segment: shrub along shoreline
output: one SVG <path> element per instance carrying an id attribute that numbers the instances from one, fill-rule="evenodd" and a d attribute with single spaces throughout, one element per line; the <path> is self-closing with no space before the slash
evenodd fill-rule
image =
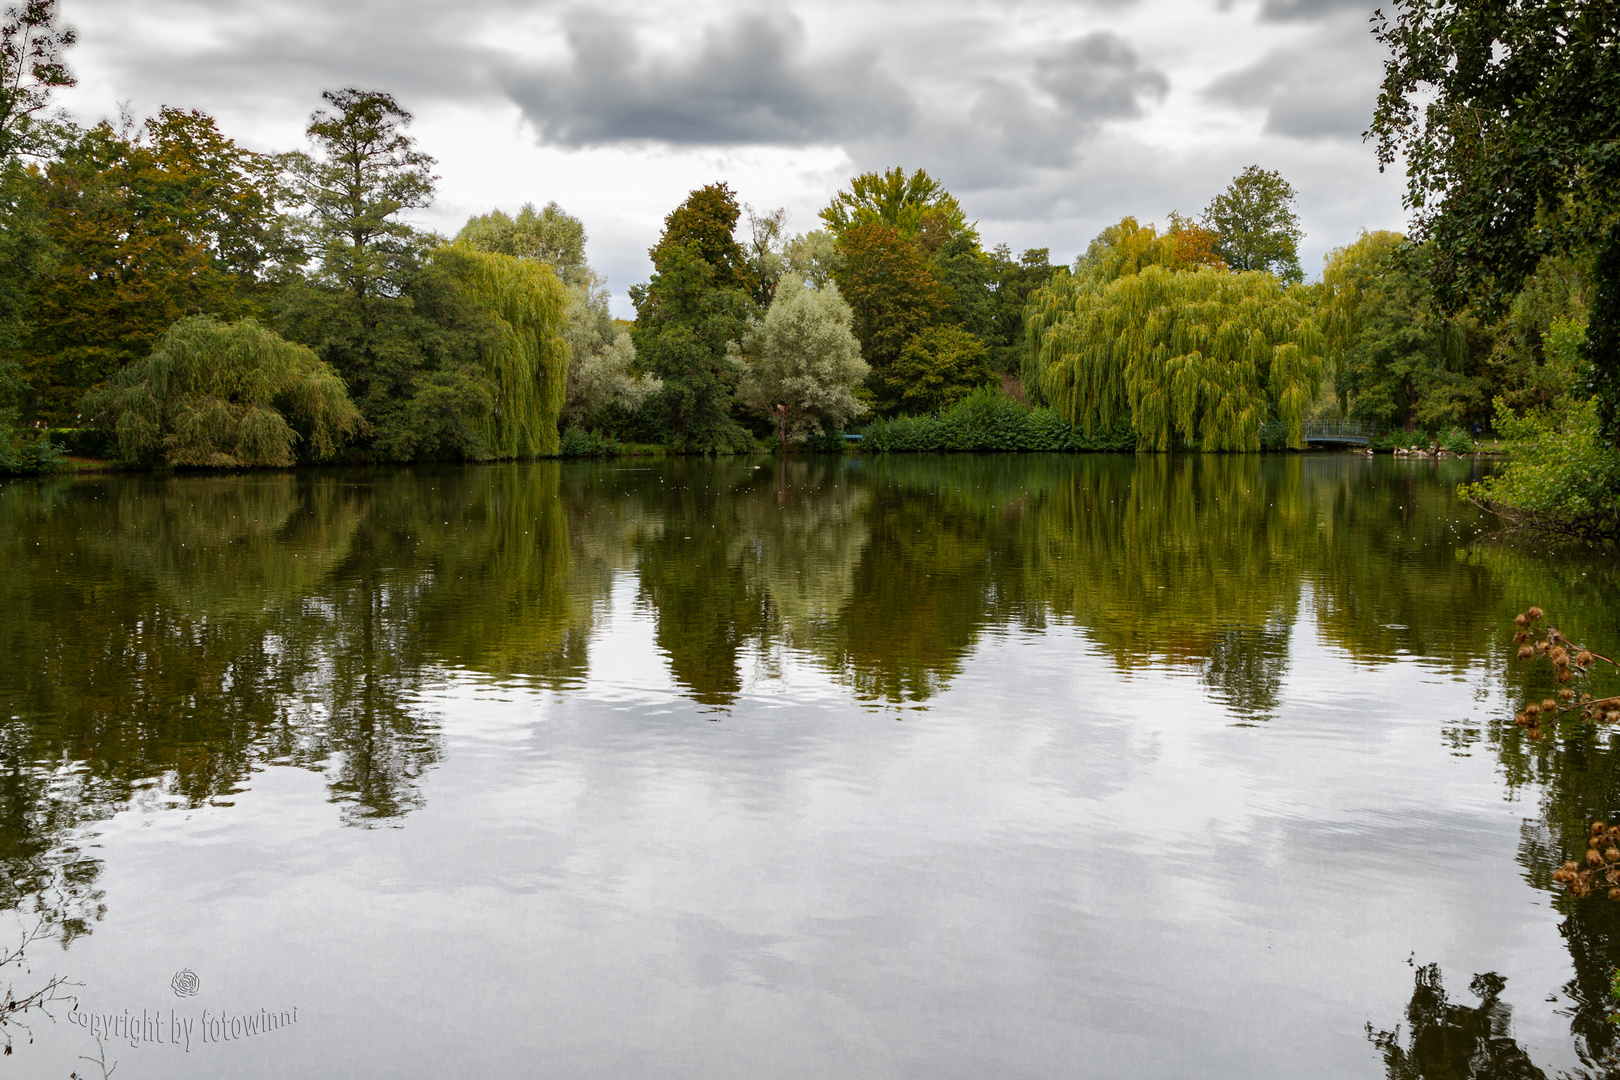
<path id="1" fill-rule="evenodd" d="M 1088 433 L 1048 408 L 1023 404 L 996 387 L 988 386 L 932 414 L 877 417 L 848 433 L 835 431 L 811 435 L 789 450 L 815 454 L 873 453 L 1111 453 L 1158 452 L 1143 446 L 1127 415 L 1116 417 L 1111 426 Z M 603 433 L 573 427 L 561 433 L 556 454 L 496 458 L 491 461 L 628 457 L 707 456 L 715 451 L 699 451 L 663 443 L 623 442 Z M 93 428 L 54 428 L 47 432 L 51 451 L 43 456 L 61 468 L 95 470 L 142 470 L 141 466 L 117 461 L 117 438 L 112 432 Z M 1438 446 L 1455 453 L 1481 452 L 1458 430 L 1429 435 L 1423 432 L 1390 431 L 1373 439 L 1371 450 L 1386 454 L 1397 448 Z M 753 446 L 727 451 L 731 454 L 768 454 L 784 452 L 776 443 L 758 442 Z M 1264 440 L 1262 452 L 1286 450 L 1279 440 Z M 342 454 L 329 464 L 345 464 Z M 1178 445 L 1176 450 L 1197 450 Z"/>

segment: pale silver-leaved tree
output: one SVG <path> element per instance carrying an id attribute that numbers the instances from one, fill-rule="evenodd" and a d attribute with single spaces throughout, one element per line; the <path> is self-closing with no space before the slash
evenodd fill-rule
<path id="1" fill-rule="evenodd" d="M 584 427 L 591 416 L 614 403 L 632 411 L 662 388 L 662 381 L 652 375 L 638 376 L 633 369 L 635 354 L 628 327 L 617 323 L 610 315 L 607 292 L 602 281 L 587 267 L 581 268 L 586 277 L 571 284 L 564 336 L 571 350 L 563 417 L 569 427 Z"/>
<path id="2" fill-rule="evenodd" d="M 798 273 L 783 274 L 765 317 L 749 331 L 737 356 L 743 372 L 739 392 L 742 400 L 776 418 L 782 442 L 801 441 L 807 435 L 839 429 L 867 410 L 852 392 L 870 371 L 851 328 L 852 310 L 830 283 L 820 289 L 809 287 Z"/>

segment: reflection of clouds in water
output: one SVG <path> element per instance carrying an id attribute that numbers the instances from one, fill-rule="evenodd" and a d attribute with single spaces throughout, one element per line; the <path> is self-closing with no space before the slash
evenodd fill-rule
<path id="1" fill-rule="evenodd" d="M 1533 598 L 1591 623 L 1591 578 L 1550 576 L 1533 553 L 1456 553 L 1455 522 L 1469 519 L 1444 477 L 1402 478 L 1378 462 L 1313 458 L 1007 457 L 788 462 L 785 476 L 728 462 L 506 467 L 374 474 L 357 486 L 266 488 L 233 514 L 226 485 L 209 497 L 145 500 L 114 479 L 106 503 L 56 502 L 50 519 L 7 501 L 16 553 L 45 540 L 67 574 L 7 575 L 0 596 L 22 626 L 1 626 L 3 703 L 24 720 L 7 752 L 27 770 L 66 757 L 102 786 L 63 795 L 111 853 L 97 883 L 129 933 L 97 933 L 75 949 L 105 972 L 137 969 L 133 939 L 168 940 L 188 927 L 253 925 L 256 942 L 298 941 L 334 972 L 366 972 L 325 1005 L 352 1030 L 389 1030 L 397 986 L 434 988 L 419 1047 L 308 1042 L 280 1071 L 521 1072 L 524 1048 L 479 1026 L 521 1004 L 528 1038 L 563 1072 L 612 1059 L 620 1072 L 689 1071 L 1004 1072 L 1166 1076 L 1363 1075 L 1376 1065 L 1360 1025 L 1399 1017 L 1411 995 L 1410 951 L 1462 972 L 1496 971 L 1521 988 L 1515 1034 L 1526 1047 L 1566 1046 L 1569 1021 L 1535 1001 L 1571 979 L 1558 916 L 1523 878 L 1561 845 L 1565 822 L 1606 797 L 1608 749 L 1525 750 L 1494 724 L 1528 675 L 1496 676 L 1500 617 Z M 77 826 L 26 786 L 8 812 L 39 850 L 67 852 Z M 217 545 L 246 561 L 235 579 L 207 556 L 190 568 L 162 545 L 210 543 L 206 521 L 166 519 L 205 502 L 222 523 Z M 299 554 L 318 521 L 333 522 L 318 574 L 277 584 L 275 558 Z M 197 816 L 113 813 L 154 774 Z M 1573 921 L 1583 972 L 1611 960 L 1609 927 Z M 1478 727 L 1489 754 L 1442 739 L 1445 724 Z M 1538 813 L 1551 825 L 1520 851 L 1520 819 Z M 125 544 L 90 542 L 127 513 Z M 232 952 L 203 941 L 196 971 Z M 382 835 L 339 823 L 403 823 Z"/>

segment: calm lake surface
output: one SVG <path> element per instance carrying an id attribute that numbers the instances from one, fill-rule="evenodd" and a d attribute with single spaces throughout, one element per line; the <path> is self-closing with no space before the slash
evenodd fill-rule
<path id="1" fill-rule="evenodd" d="M 1481 465 L 1321 456 L 995 456 L 628 462 L 160 478 L 54 479 L 0 484 L 0 890 L 15 913 L 48 918 L 57 940 L 33 944 L 16 988 L 58 972 L 79 982 L 79 1009 L 33 1025 L 0 1073 L 65 1079 L 110 1017 L 118 1080 L 219 1077 L 1468 1077 L 1605 1076 L 1620 1056 L 1606 985 L 1620 957 L 1620 904 L 1556 893 L 1549 873 L 1620 805 L 1620 764 L 1609 730 L 1576 725 L 1536 742 L 1511 723 L 1516 705 L 1554 690 L 1549 668 L 1512 660 L 1511 616 L 1538 602 L 1566 634 L 1611 654 L 1620 644 L 1620 570 L 1613 555 L 1504 543 L 1454 489 Z"/>

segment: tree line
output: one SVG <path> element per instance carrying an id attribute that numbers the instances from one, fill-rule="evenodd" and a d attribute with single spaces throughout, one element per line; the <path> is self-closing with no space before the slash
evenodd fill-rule
<path id="1" fill-rule="evenodd" d="M 1060 445 L 1088 445 L 1126 425 L 1138 449 L 1256 450 L 1267 429 L 1298 446 L 1306 418 L 1339 415 L 1418 441 L 1494 425 L 1526 446 L 1526 462 L 1582 457 L 1581 481 L 1485 486 L 1476 498 L 1597 506 L 1620 481 L 1614 454 L 1616 239 L 1608 144 L 1614 30 L 1580 5 L 1563 14 L 1576 38 L 1527 13 L 1520 28 L 1410 0 L 1379 31 L 1392 56 L 1373 132 L 1384 161 L 1408 160 L 1415 235 L 1373 231 L 1330 253 L 1319 281 L 1304 282 L 1294 190 L 1280 174 L 1251 165 L 1196 218 L 1172 212 L 1161 228 L 1129 216 L 1100 233 L 1072 266 L 1052 266 L 1049 249 L 988 248 L 959 201 L 925 170 L 863 173 L 832 198 L 810 231 L 790 236 L 785 211 L 756 211 L 723 182 L 696 189 L 666 217 L 648 281 L 631 289 L 635 321 L 612 319 L 604 281 L 585 260 L 585 227 L 555 204 L 473 216 L 453 239 L 415 228 L 406 215 L 432 203 L 435 161 L 409 136 L 410 113 L 385 91 L 330 90 L 308 120 L 306 149 L 270 155 L 240 147 L 201 111 L 177 109 L 83 127 L 47 113 L 51 91 L 74 84 L 54 0 L 31 0 L 0 26 L 0 379 L 5 396 L 0 454 L 11 469 L 46 462 L 52 428 L 97 429 L 128 462 L 227 466 L 341 458 L 376 461 L 514 459 L 651 442 L 690 452 L 746 451 L 773 443 L 821 445 L 854 426 L 941 414 L 976 394 L 1007 395 L 1021 408 L 1047 409 L 1076 432 Z M 1524 32 L 1539 42 L 1512 62 L 1457 66 L 1445 41 Z M 1461 107 L 1495 101 L 1506 119 L 1489 131 L 1506 173 L 1454 126 Z M 1549 88 L 1535 109 L 1512 95 L 1530 65 Z M 1438 86 L 1457 107 L 1418 106 Z"/>

